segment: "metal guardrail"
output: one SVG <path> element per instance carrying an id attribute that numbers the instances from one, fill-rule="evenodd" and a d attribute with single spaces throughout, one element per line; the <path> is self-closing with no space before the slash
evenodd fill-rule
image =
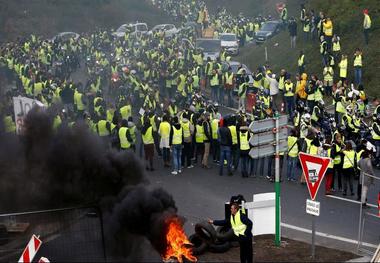
<path id="1" fill-rule="evenodd" d="M 380 262 L 380 243 L 373 257 L 370 262 L 372 263 L 376 262 Z"/>

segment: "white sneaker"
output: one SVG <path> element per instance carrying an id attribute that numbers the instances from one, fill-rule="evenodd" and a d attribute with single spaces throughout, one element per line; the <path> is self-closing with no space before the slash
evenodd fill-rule
<path id="1" fill-rule="evenodd" d="M 172 171 L 171 174 L 173 175 L 177 175 L 178 174 L 177 171 Z"/>
<path id="2" fill-rule="evenodd" d="M 179 170 L 178 173 L 182 173 L 182 170 Z"/>
<path id="3" fill-rule="evenodd" d="M 191 165 L 186 168 L 190 168 L 188 169 L 195 167 L 192 165 Z"/>

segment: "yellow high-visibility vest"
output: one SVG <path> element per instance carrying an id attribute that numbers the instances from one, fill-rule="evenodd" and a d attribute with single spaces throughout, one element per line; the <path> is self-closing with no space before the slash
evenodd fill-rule
<path id="1" fill-rule="evenodd" d="M 232 140 L 232 144 L 235 145 L 238 143 L 237 136 L 236 126 L 234 125 L 230 125 L 232 126 L 228 126 L 229 129 L 231 133 Z"/>
<path id="2" fill-rule="evenodd" d="M 362 55 L 356 55 L 354 61 L 354 67 L 361 67 L 362 65 Z"/>
<path id="3" fill-rule="evenodd" d="M 300 66 L 304 65 L 304 55 L 305 57 L 304 53 L 302 56 L 298 58 L 298 66 Z"/>
<path id="4" fill-rule="evenodd" d="M 288 151 L 289 149 L 288 156 L 291 157 L 297 157 L 299 152 L 297 142 L 298 138 L 294 136 L 289 136 L 288 139 L 287 144 L 288 142 Z"/>
<path id="5" fill-rule="evenodd" d="M 242 223 L 240 216 L 241 216 L 241 212 L 239 209 L 235 215 L 236 216 L 231 215 L 230 220 L 231 226 L 233 230 L 235 235 L 238 236 L 244 236 L 247 227 L 246 225 Z"/>
<path id="6" fill-rule="evenodd" d="M 204 141 L 204 129 L 202 125 L 197 124 L 196 127 L 196 134 L 195 138 L 196 136 L 195 140 L 196 138 L 196 143 L 203 143 Z"/>
<path id="7" fill-rule="evenodd" d="M 153 127 L 151 126 L 146 130 L 145 134 L 142 134 L 142 139 L 144 144 L 146 145 L 150 144 L 154 144 L 153 131 Z"/>
<path id="8" fill-rule="evenodd" d="M 159 127 L 159 131 L 161 136 L 161 138 L 166 139 L 170 137 L 170 133 L 171 127 L 169 123 L 165 121 L 163 122 L 161 122 Z"/>
<path id="9" fill-rule="evenodd" d="M 356 155 L 354 150 L 349 150 L 351 151 L 343 151 L 344 155 L 343 165 L 343 169 L 353 168 L 352 167 L 354 166 L 355 156 Z"/>
<path id="10" fill-rule="evenodd" d="M 173 125 L 173 133 L 172 144 L 174 145 L 178 145 L 182 144 L 182 136 L 183 132 L 182 127 L 178 129 L 176 129 Z"/>
<path id="11" fill-rule="evenodd" d="M 119 134 L 120 145 L 121 149 L 129 149 L 131 145 L 126 136 L 128 129 L 127 127 L 122 127 L 119 129 L 118 136 Z"/>
<path id="12" fill-rule="evenodd" d="M 250 148 L 249 144 L 248 135 L 249 132 L 244 132 L 246 133 L 240 132 L 239 136 L 240 142 L 240 150 L 249 150 Z"/>

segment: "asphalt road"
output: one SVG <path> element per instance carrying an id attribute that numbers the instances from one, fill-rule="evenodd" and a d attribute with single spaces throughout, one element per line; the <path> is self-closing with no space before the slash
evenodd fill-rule
<path id="1" fill-rule="evenodd" d="M 242 178 L 239 172 L 235 172 L 233 176 L 218 176 L 218 165 L 211 163 L 211 169 L 204 169 L 197 166 L 191 169 L 184 169 L 181 175 L 172 176 L 170 168 L 163 169 L 162 159 L 156 159 L 155 163 L 156 171 L 147 173 L 150 183 L 150 187 L 162 187 L 174 196 L 180 215 L 181 213 L 187 220 L 185 227 L 188 234 L 193 234 L 195 223 L 208 218 L 224 218 L 224 203 L 229 200 L 232 195 L 243 194 L 248 201 L 252 201 L 253 194 L 274 192 L 274 184 L 263 177 L 249 178 Z M 316 223 L 317 231 L 357 241 L 359 216 L 359 204 L 353 203 L 331 198 L 325 197 L 323 182 L 316 199 L 321 203 L 321 211 Z M 281 185 L 281 222 L 302 228 L 311 229 L 311 216 L 305 213 L 306 199 L 310 198 L 307 187 L 294 182 L 283 181 Z M 372 244 L 380 244 L 380 220 L 372 221 L 367 221 L 365 227 L 363 241 Z M 343 242 L 329 238 L 316 237 L 318 244 L 351 251 L 356 248 L 355 244 Z M 288 237 L 311 242 L 311 235 L 300 231 L 296 231 L 282 227 L 281 232 Z M 374 204 L 377 196 L 376 190 L 380 188 L 380 184 L 378 183 L 369 191 L 368 202 Z M 376 213 L 377 209 L 372 208 L 365 211 Z M 301 171 L 297 170 L 297 174 L 301 175 Z M 335 195 L 342 197 L 340 192 Z"/>

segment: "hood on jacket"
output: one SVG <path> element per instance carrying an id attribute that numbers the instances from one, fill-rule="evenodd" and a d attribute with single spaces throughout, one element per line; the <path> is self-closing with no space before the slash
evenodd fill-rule
<path id="1" fill-rule="evenodd" d="M 307 80 L 307 74 L 306 73 L 302 73 L 301 78 L 303 80 Z"/>

